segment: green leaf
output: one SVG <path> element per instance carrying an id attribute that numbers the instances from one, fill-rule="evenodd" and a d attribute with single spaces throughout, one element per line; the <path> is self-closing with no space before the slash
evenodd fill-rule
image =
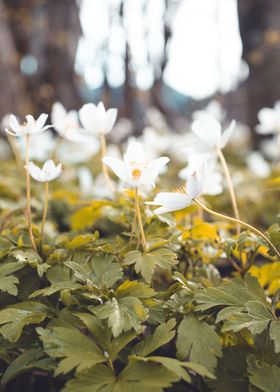
<path id="1" fill-rule="evenodd" d="M 68 381 L 62 392 L 125 392 L 162 392 L 169 387 L 175 382 L 179 380 L 179 378 L 175 373 L 168 370 L 163 366 L 157 363 L 146 363 L 139 361 L 132 361 L 124 368 L 118 376 L 115 376 L 111 369 L 103 365 L 98 365 L 88 370 L 78 374 L 76 379 Z"/>
<path id="2" fill-rule="evenodd" d="M 191 378 L 189 374 L 185 369 L 186 368 L 197 373 L 198 374 L 204 377 L 208 377 L 214 380 L 215 376 L 205 368 L 205 367 L 199 364 L 190 362 L 182 362 L 177 359 L 173 358 L 158 356 L 144 357 L 132 356 L 131 359 L 135 360 L 139 360 L 145 362 L 155 362 L 160 364 L 175 374 L 181 379 L 189 383 L 191 382 Z"/>
<path id="3" fill-rule="evenodd" d="M 72 328 L 55 327 L 51 329 L 36 328 L 44 345 L 44 350 L 51 358 L 64 358 L 59 364 L 55 374 L 67 373 L 76 367 L 78 372 L 91 367 L 106 360 L 102 352 L 94 342 L 94 341 L 77 330 Z"/>
<path id="4" fill-rule="evenodd" d="M 49 312 L 48 307 L 38 302 L 28 301 L 12 305 L 0 311 L 0 322 L 1 326 L 0 331 L 4 338 L 12 342 L 14 342 L 18 340 L 22 332 L 22 330 L 26 325 L 33 324 L 37 324 L 41 322 L 48 316 Z"/>
<path id="5" fill-rule="evenodd" d="M 149 283 L 151 282 L 153 274 L 157 266 L 165 270 L 171 270 L 172 267 L 178 263 L 176 254 L 170 250 L 166 248 L 160 248 L 152 251 L 146 254 L 142 254 L 141 252 L 137 251 L 132 251 L 128 252 L 124 260 L 124 265 L 128 265 L 135 264 L 135 271 L 141 274 L 144 279 Z"/>
<path id="6" fill-rule="evenodd" d="M 97 365 L 92 368 L 82 372 L 78 374 L 76 379 L 70 379 L 62 390 L 62 392 L 102 392 L 100 391 L 109 392 L 113 392 L 114 385 L 116 381 L 115 375 L 112 370 L 107 367 L 103 365 Z"/>
<path id="7" fill-rule="evenodd" d="M 270 337 L 274 342 L 274 347 L 275 353 L 279 353 L 280 351 L 280 322 L 279 320 L 277 321 L 272 321 L 270 325 L 269 333 Z"/>
<path id="8" fill-rule="evenodd" d="M 269 310 L 262 302 L 256 301 L 249 301 L 244 304 L 244 308 L 234 307 L 229 307 L 225 308 L 218 313 L 216 322 L 224 321 L 224 324 L 222 328 L 222 332 L 232 331 L 237 332 L 247 327 L 253 334 L 259 334 L 263 332 L 268 326 L 271 320 L 273 320 L 273 314 Z"/>
<path id="9" fill-rule="evenodd" d="M 131 296 L 136 297 L 140 299 L 146 298 L 150 298 L 156 295 L 156 294 L 155 290 L 143 282 L 133 281 L 126 280 L 126 281 L 121 284 L 116 290 L 116 294 L 118 298 L 124 297 L 127 296 Z"/>
<path id="10" fill-rule="evenodd" d="M 49 371 L 53 369 L 55 365 L 52 359 L 46 357 L 44 351 L 40 348 L 35 348 L 24 352 L 20 355 L 13 361 L 10 364 L 6 370 L 1 380 L 1 384 L 4 385 L 11 381 L 13 379 L 21 374 L 26 372 L 32 369 L 37 368 Z"/>
<path id="11" fill-rule="evenodd" d="M 178 331 L 178 335 L 176 343 L 177 351 L 177 357 L 182 360 L 189 357 L 191 361 L 202 365 L 211 371 L 217 366 L 217 357 L 222 356 L 221 344 L 220 339 L 212 327 L 203 321 L 199 321 L 193 314 L 188 314 L 183 320 L 179 326 Z"/>
<path id="12" fill-rule="evenodd" d="M 275 365 L 271 365 L 265 362 L 259 363 L 254 355 L 249 355 L 247 360 L 248 364 L 249 379 L 251 384 L 258 388 L 262 391 L 267 392 L 274 392 L 279 391 L 280 367 Z"/>
<path id="13" fill-rule="evenodd" d="M 72 269 L 76 278 L 81 281 L 85 282 L 100 289 L 104 287 L 109 288 L 113 286 L 116 282 L 122 278 L 123 274 L 122 268 L 116 263 L 113 263 L 113 256 L 93 257 L 90 262 L 81 264 L 71 261 L 65 263 L 68 267 Z"/>
<path id="14" fill-rule="evenodd" d="M 25 263 L 16 262 L 11 262 L 0 265 L 0 290 L 8 293 L 15 296 L 18 294 L 18 290 L 16 284 L 20 283 L 19 282 L 18 278 L 14 276 L 7 276 L 18 270 L 23 268 L 25 265 Z"/>
<path id="15" fill-rule="evenodd" d="M 137 345 L 135 347 L 133 351 L 139 356 L 145 357 L 164 345 L 174 338 L 175 334 L 174 328 L 176 324 L 176 319 L 172 319 L 165 323 L 164 323 L 156 328 L 155 332 Z"/>
<path id="16" fill-rule="evenodd" d="M 43 289 L 37 290 L 32 293 L 29 297 L 29 298 L 33 298 L 39 296 L 49 296 L 55 293 L 66 289 L 71 291 L 74 290 L 82 289 L 84 287 L 80 284 L 76 283 L 72 281 L 67 281 L 69 282 L 56 282 L 54 283 L 50 286 Z"/>
<path id="17" fill-rule="evenodd" d="M 144 307 L 142 303 L 138 298 L 131 297 L 118 298 L 120 299 L 113 298 L 102 305 L 95 307 L 91 307 L 90 310 L 96 315 L 102 319 L 107 319 L 109 327 L 112 329 L 113 336 L 115 337 L 119 336 L 122 332 L 126 332 L 133 328 L 137 331 L 139 330 L 142 322 L 148 318 L 148 311 Z"/>

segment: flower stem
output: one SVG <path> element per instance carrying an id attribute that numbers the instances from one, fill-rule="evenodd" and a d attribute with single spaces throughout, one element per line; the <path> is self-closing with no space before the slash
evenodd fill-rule
<path id="1" fill-rule="evenodd" d="M 240 217 L 237 202 L 235 193 L 231 177 L 228 166 L 222 151 L 220 148 L 217 148 L 217 152 L 223 168 L 226 178 L 228 185 L 229 190 L 233 209 L 236 221 L 240 220 Z M 240 224 L 236 222 L 237 224 L 236 228 L 238 236 L 240 233 Z"/>
<path id="2" fill-rule="evenodd" d="M 139 202 L 139 198 L 138 189 L 136 186 L 135 191 L 135 210 L 138 220 L 139 227 L 141 236 L 142 244 L 144 252 L 145 253 L 147 253 L 147 246 L 146 242 L 145 235 L 142 222 L 140 209 Z"/>
<path id="3" fill-rule="evenodd" d="M 44 206 L 42 218 L 41 229 L 41 248 L 43 252 L 43 246 L 44 232 L 44 228 L 46 220 L 48 208 L 48 200 L 49 186 L 48 182 L 45 182 L 45 193 Z"/>
<path id="4" fill-rule="evenodd" d="M 27 133 L 26 138 L 25 154 L 26 184 L 26 204 L 27 223 L 30 240 L 33 248 L 37 253 L 37 249 L 33 235 L 32 227 L 31 214 L 31 199 L 30 180 L 30 176 L 28 171 L 29 157 L 29 136 Z"/>
<path id="5" fill-rule="evenodd" d="M 216 212 L 210 209 L 199 201 L 198 199 L 194 199 L 195 203 L 202 208 L 207 212 L 212 215 L 238 224 L 243 226 L 252 231 L 263 238 L 275 253 L 278 257 L 280 261 L 280 253 L 267 236 L 253 226 L 249 224 L 238 219 L 233 218 Z"/>
<path id="6" fill-rule="evenodd" d="M 105 180 L 109 188 L 113 193 L 115 190 L 110 177 L 107 167 L 103 161 L 102 162 L 102 169 Z M 106 154 L 107 150 L 106 145 L 106 140 L 105 136 L 101 131 L 100 133 L 101 152 L 101 158 L 103 158 Z"/>

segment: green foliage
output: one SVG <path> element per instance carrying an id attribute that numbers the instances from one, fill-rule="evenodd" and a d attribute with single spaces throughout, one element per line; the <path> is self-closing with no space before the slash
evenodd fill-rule
<path id="1" fill-rule="evenodd" d="M 21 212 L 6 221 L 7 211 L 0 211 L 2 227 L 0 242 L 0 365 L 1 387 L 12 392 L 14 385 L 23 383 L 22 390 L 33 392 L 37 381 L 51 380 L 49 387 L 54 392 L 166 392 L 194 390 L 220 392 L 276 392 L 278 387 L 280 363 L 279 262 L 272 258 L 264 241 L 257 236 L 244 231 L 240 236 L 231 236 L 232 225 L 206 221 L 196 217 L 197 211 L 194 206 L 175 214 L 157 217 L 146 207 L 142 214 L 148 252 L 143 252 L 138 231 L 129 239 L 134 210 L 131 192 L 125 192 L 111 200 L 89 201 L 79 200 L 76 185 L 71 183 L 71 191 L 60 184 L 53 194 L 46 229 L 43 250 L 40 246 L 40 199 L 33 205 L 32 213 L 34 234 L 39 253 L 31 249 L 27 231 Z M 278 246 L 279 226 L 274 224 L 268 231 L 272 241 Z M 35 188 L 32 193 L 35 200 L 41 192 Z"/>

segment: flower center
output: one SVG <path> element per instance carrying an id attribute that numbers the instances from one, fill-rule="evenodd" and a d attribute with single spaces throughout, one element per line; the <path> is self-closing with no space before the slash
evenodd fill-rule
<path id="1" fill-rule="evenodd" d="M 132 171 L 132 175 L 133 179 L 138 180 L 141 176 L 142 173 L 140 169 L 138 168 L 134 168 Z"/>

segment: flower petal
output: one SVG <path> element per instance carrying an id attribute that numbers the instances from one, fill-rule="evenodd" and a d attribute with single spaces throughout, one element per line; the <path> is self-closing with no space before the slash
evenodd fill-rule
<path id="1" fill-rule="evenodd" d="M 112 157 L 108 156 L 104 156 L 102 160 L 106 165 L 110 167 L 117 176 L 123 181 L 129 181 L 129 179 L 126 172 L 126 168 L 124 162 L 119 159 Z"/>
<path id="2" fill-rule="evenodd" d="M 93 103 L 89 103 L 84 105 L 83 106 L 79 111 L 79 114 L 80 120 L 83 126 L 87 131 L 95 133 L 98 133 L 98 129 L 97 108 Z"/>
<path id="3" fill-rule="evenodd" d="M 191 204 L 192 203 L 192 199 L 187 195 L 175 192 L 161 192 L 156 195 L 156 196 L 153 202 L 148 202 L 144 204 L 155 205 L 157 205 L 162 206 L 154 211 L 154 212 L 158 214 L 166 212 L 179 210 L 184 208 Z"/>
<path id="4" fill-rule="evenodd" d="M 10 127 L 16 136 L 19 132 L 20 134 L 21 127 L 15 115 L 11 114 L 9 118 L 9 123 Z"/>
<path id="5" fill-rule="evenodd" d="M 131 142 L 128 147 L 126 152 L 124 155 L 124 159 L 126 163 L 133 163 L 131 162 L 144 163 L 146 160 L 145 153 L 143 148 L 141 144 L 137 142 Z"/>
<path id="6" fill-rule="evenodd" d="M 43 182 L 41 176 L 41 169 L 31 161 L 31 163 L 30 161 L 26 167 L 25 167 L 28 172 L 33 179 L 40 182 Z"/>
<path id="7" fill-rule="evenodd" d="M 209 148 L 212 148 L 216 146 L 219 142 L 221 138 L 221 126 L 219 122 L 212 116 L 205 113 L 202 117 L 201 115 L 198 121 L 197 119 L 192 125 L 192 130 L 202 143 L 209 146 Z"/>
<path id="8" fill-rule="evenodd" d="M 110 108 L 106 113 L 106 120 L 103 131 L 105 134 L 109 133 L 112 129 L 116 121 L 117 117 L 117 113 L 118 113 L 117 109 L 113 108 Z"/>
<path id="9" fill-rule="evenodd" d="M 231 123 L 227 129 L 223 132 L 221 140 L 219 144 L 218 145 L 219 148 L 224 148 L 228 142 L 234 130 L 236 125 L 236 121 L 234 120 L 232 120 Z"/>
<path id="10" fill-rule="evenodd" d="M 150 183 L 154 183 L 155 180 L 159 174 L 160 171 L 163 166 L 167 164 L 170 160 L 168 157 L 161 157 L 152 161 L 147 169 L 147 177 Z"/>

